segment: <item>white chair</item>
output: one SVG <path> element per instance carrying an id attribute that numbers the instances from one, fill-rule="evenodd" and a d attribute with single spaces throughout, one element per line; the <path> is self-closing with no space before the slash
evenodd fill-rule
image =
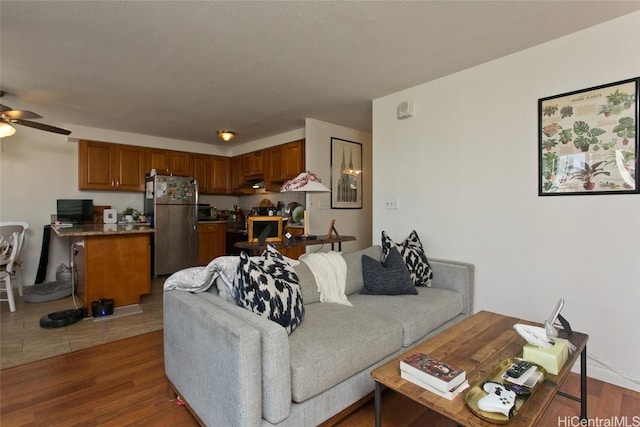
<path id="1" fill-rule="evenodd" d="M 4 287 L 0 286 L 0 291 L 6 292 L 8 298 L 0 298 L 0 301 L 8 301 L 10 310 L 11 312 L 15 312 L 16 309 L 11 280 L 12 275 L 14 272 L 14 265 L 19 248 L 20 234 L 17 232 L 13 232 L 10 238 L 2 237 L 0 244 L 2 248 L 1 260 L 2 268 L 0 272 L 0 285 L 4 283 Z"/>
<path id="2" fill-rule="evenodd" d="M 14 280 L 17 282 L 19 295 L 23 296 L 23 281 L 21 268 L 22 264 L 21 253 L 24 247 L 26 231 L 30 226 L 25 222 L 17 221 L 6 221 L 4 222 L 0 222 L 0 236 L 4 236 L 7 240 L 15 231 L 19 234 L 16 257 L 13 268 L 13 279 L 17 279 L 18 272 L 21 274 L 19 280 Z"/>

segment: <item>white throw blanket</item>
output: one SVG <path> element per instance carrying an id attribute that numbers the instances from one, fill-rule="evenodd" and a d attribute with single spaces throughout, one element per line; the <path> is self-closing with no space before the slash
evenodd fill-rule
<path id="1" fill-rule="evenodd" d="M 352 306 L 345 295 L 347 266 L 345 260 L 339 252 L 328 252 L 324 253 L 317 253 L 305 254 L 298 259 L 307 264 L 314 276 L 320 295 L 320 302 L 326 302 L 335 303 Z"/>

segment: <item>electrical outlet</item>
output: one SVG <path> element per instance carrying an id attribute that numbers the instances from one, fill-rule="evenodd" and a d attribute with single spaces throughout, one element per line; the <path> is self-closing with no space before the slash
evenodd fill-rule
<path id="1" fill-rule="evenodd" d="M 390 210 L 395 210 L 399 209 L 399 199 L 397 198 L 386 198 L 384 204 L 385 209 Z"/>

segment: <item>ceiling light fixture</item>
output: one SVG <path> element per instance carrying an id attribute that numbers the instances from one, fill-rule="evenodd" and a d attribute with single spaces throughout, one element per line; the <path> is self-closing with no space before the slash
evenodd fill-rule
<path id="1" fill-rule="evenodd" d="M 237 133 L 233 131 L 223 130 L 218 130 L 217 133 L 220 138 L 224 141 L 227 142 L 234 138 Z"/>
<path id="2" fill-rule="evenodd" d="M 14 127 L 9 124 L 5 122 L 1 122 L 3 123 L 0 123 L 0 138 L 2 138 L 7 137 L 13 135 L 16 131 Z"/>

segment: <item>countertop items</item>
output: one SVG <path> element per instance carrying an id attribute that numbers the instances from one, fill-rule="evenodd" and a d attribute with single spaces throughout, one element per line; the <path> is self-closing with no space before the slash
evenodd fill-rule
<path id="1" fill-rule="evenodd" d="M 133 234 L 154 233 L 155 229 L 151 228 L 149 223 L 129 223 L 125 224 L 82 224 L 71 227 L 62 227 L 52 223 L 51 227 L 58 236 L 63 237 L 71 237 L 94 236 L 117 234 Z"/>

